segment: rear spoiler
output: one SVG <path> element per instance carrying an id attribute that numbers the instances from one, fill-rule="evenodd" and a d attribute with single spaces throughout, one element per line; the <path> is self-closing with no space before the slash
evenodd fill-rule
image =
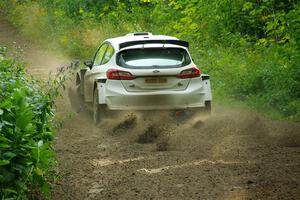
<path id="1" fill-rule="evenodd" d="M 141 45 L 148 44 L 160 43 L 163 44 L 172 44 L 182 46 L 188 48 L 189 48 L 189 43 L 185 41 L 179 40 L 140 40 L 138 41 L 132 41 L 126 42 L 119 44 L 119 48 L 120 50 L 127 47 L 135 45 L 138 45 L 143 44 Z"/>

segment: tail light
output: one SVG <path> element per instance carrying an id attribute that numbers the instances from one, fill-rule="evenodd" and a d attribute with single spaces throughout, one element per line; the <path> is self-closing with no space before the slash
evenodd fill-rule
<path id="1" fill-rule="evenodd" d="M 106 72 L 106 74 L 108 79 L 115 80 L 132 80 L 136 78 L 129 72 L 115 69 L 111 69 Z"/>
<path id="2" fill-rule="evenodd" d="M 181 71 L 181 73 L 175 77 L 183 79 L 190 78 L 200 77 L 201 73 L 201 72 L 198 68 L 195 67 L 191 68 Z"/>

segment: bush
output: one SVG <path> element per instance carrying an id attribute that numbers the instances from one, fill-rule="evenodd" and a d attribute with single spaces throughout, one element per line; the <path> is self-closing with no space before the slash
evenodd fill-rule
<path id="1" fill-rule="evenodd" d="M 54 109 L 53 109 L 55 97 L 59 94 L 58 89 L 62 86 L 65 76 L 60 76 L 56 79 L 50 82 L 46 91 L 42 89 L 41 82 L 36 81 L 33 77 L 29 76 L 25 73 L 23 65 L 12 59 L 9 59 L 2 55 L 0 58 L 0 148 L 0 195 L 1 199 L 27 199 L 29 194 L 34 196 L 42 192 L 45 196 L 49 196 L 50 192 L 49 178 L 50 180 L 49 172 L 55 164 L 52 142 L 54 137 L 53 126 Z"/>

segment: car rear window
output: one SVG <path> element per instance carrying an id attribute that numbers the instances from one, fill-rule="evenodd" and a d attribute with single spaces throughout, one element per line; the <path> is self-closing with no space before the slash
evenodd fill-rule
<path id="1" fill-rule="evenodd" d="M 152 68 L 175 68 L 185 66 L 191 63 L 191 60 L 186 50 L 179 48 L 143 48 L 139 49 L 130 49 L 119 52 L 117 56 L 117 64 L 123 67 L 130 68 L 139 68 L 143 69 L 143 68 L 147 69 Z"/>

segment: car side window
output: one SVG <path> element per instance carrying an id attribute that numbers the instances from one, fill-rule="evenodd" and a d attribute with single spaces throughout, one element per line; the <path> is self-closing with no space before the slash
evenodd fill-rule
<path id="1" fill-rule="evenodd" d="M 99 49 L 95 56 L 94 61 L 94 66 L 96 65 L 100 65 L 106 50 L 108 45 L 107 43 L 106 43 L 102 45 Z"/>
<path id="2" fill-rule="evenodd" d="M 105 64 L 110 60 L 114 53 L 114 47 L 113 49 L 112 45 L 109 45 L 107 48 L 106 52 L 103 59 L 101 63 L 102 64 L 100 65 Z"/>

